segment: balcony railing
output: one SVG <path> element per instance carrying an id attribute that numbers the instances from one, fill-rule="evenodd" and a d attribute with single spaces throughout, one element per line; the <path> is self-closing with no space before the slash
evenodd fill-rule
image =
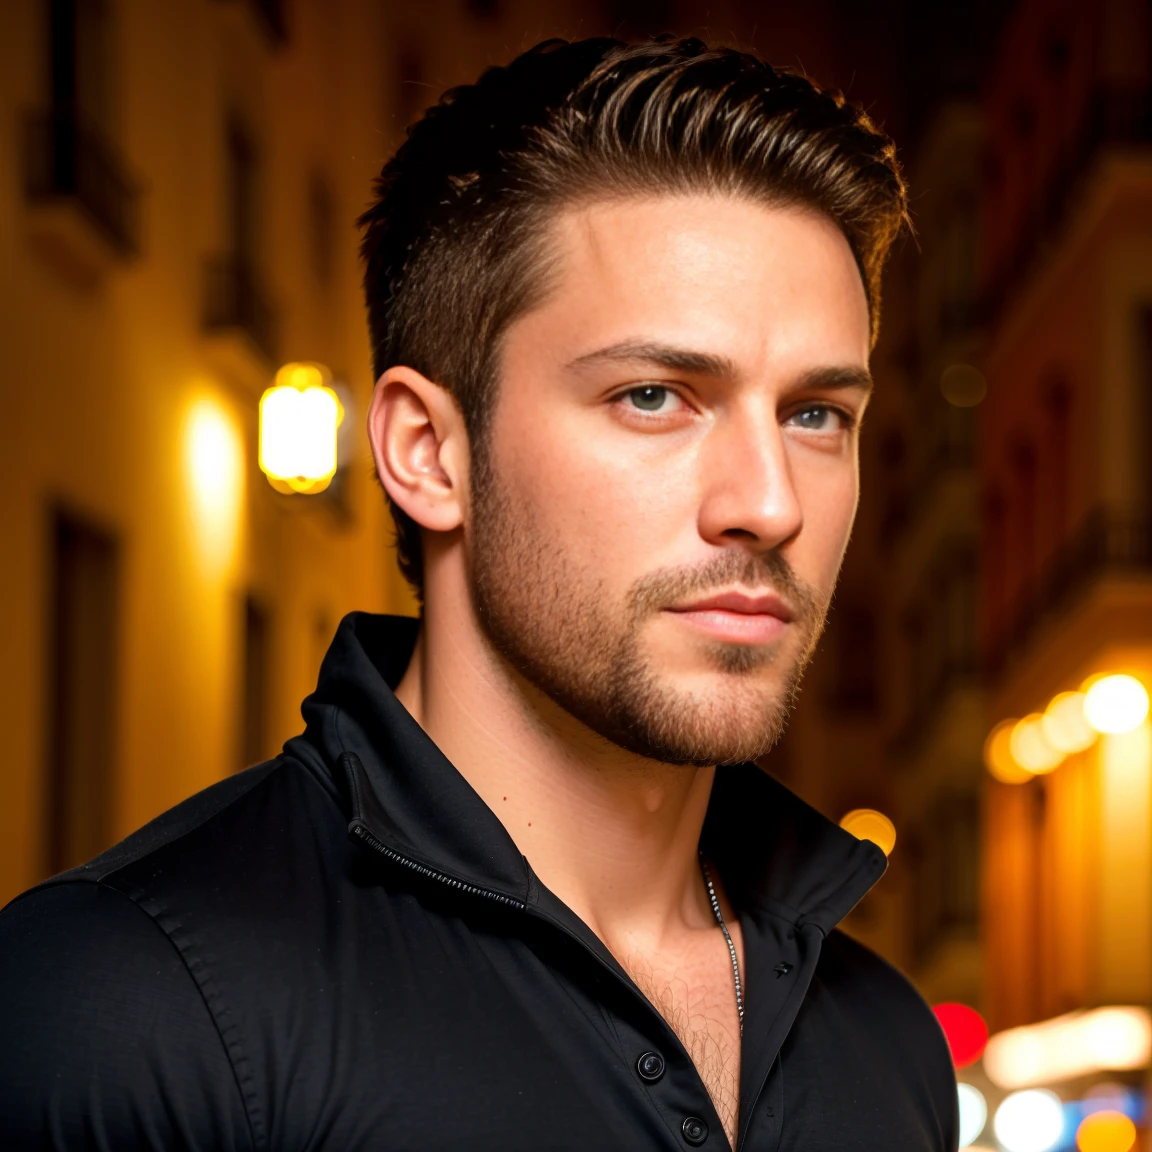
<path id="1" fill-rule="evenodd" d="M 65 200 L 75 202 L 116 251 L 123 256 L 133 255 L 139 250 L 138 190 L 116 148 L 101 132 L 78 116 L 74 109 L 58 109 L 29 115 L 25 125 L 25 190 L 29 201 L 39 203 Z"/>
<path id="2" fill-rule="evenodd" d="M 1152 144 L 1152 88 L 1100 88 L 1093 95 L 1085 111 L 1080 130 L 1066 145 L 1043 182 L 1042 190 L 1021 218 L 1014 245 L 1000 262 L 982 294 L 979 311 L 981 320 L 988 325 L 995 324 L 1008 300 L 1018 293 L 1038 254 L 1046 250 L 1052 238 L 1061 228 L 1097 155 L 1106 147 Z"/>
<path id="3" fill-rule="evenodd" d="M 209 332 L 238 331 L 248 336 L 257 349 L 272 362 L 276 361 L 277 319 L 275 311 L 249 263 L 234 256 L 213 258 L 206 266 L 204 312 L 204 329 Z"/>
<path id="4" fill-rule="evenodd" d="M 1023 649 L 1044 621 L 1067 609 L 1093 581 L 1104 575 L 1136 575 L 1152 577 L 1152 518 L 1124 516 L 1096 508 L 1085 519 L 1080 529 L 1054 557 L 1036 582 L 1020 597 L 1007 625 L 986 655 L 987 672 L 994 676 L 1004 668 L 1013 652 Z"/>

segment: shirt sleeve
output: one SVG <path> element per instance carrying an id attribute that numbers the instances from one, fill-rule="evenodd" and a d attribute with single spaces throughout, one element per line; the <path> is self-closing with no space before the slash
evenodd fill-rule
<path id="1" fill-rule="evenodd" d="M 199 990 L 175 946 L 144 911 L 122 894 L 94 883 L 78 882 L 35 890 L 0 912 L 0 1145 L 11 1152 L 38 1149 L 132 1152 L 139 1149 L 239 1150 L 253 1147 L 246 1111 L 228 1054 Z"/>

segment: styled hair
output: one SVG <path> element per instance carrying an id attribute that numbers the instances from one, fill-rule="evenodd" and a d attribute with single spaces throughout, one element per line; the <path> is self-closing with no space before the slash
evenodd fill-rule
<path id="1" fill-rule="evenodd" d="M 503 67 L 489 68 L 476 83 L 451 89 L 408 130 L 407 139 L 380 173 L 373 205 L 360 218 L 365 291 L 375 376 L 398 364 L 409 366 L 449 390 L 462 412 L 475 461 L 483 462 L 486 424 L 494 403 L 501 337 L 511 323 L 541 300 L 548 290 L 547 229 L 559 210 L 581 202 L 658 194 L 724 193 L 776 206 L 797 206 L 823 213 L 841 228 L 860 268 L 875 340 L 882 264 L 907 219 L 906 190 L 890 139 L 838 92 L 821 90 L 807 78 L 730 48 L 710 49 L 698 39 L 663 38 L 631 46 L 612 39 L 546 40 Z M 391 501 L 401 569 L 419 596 L 423 589 L 423 560 L 418 526 Z"/>

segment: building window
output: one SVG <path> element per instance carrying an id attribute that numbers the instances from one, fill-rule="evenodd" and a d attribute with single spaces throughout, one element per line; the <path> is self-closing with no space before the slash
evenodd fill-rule
<path id="1" fill-rule="evenodd" d="M 225 252 L 209 261 L 207 271 L 204 324 L 208 331 L 235 330 L 247 336 L 260 354 L 270 361 L 276 361 L 277 328 L 276 315 L 265 290 L 261 273 L 260 200 L 260 158 L 253 133 L 242 119 L 233 115 L 226 123 L 224 138 L 224 202 Z"/>
<path id="2" fill-rule="evenodd" d="M 25 179 L 27 198 L 33 202 L 69 201 L 76 204 L 116 254 L 127 256 L 138 250 L 138 190 L 113 140 L 113 36 L 109 6 L 105 0 L 50 0 L 48 7 L 48 81 L 45 106 L 31 114 L 26 122 Z"/>
<path id="3" fill-rule="evenodd" d="M 253 595 L 246 595 L 243 602 L 242 667 L 242 682 L 239 766 L 246 767 L 265 759 L 267 748 L 268 681 L 269 663 L 269 613 Z"/>
<path id="4" fill-rule="evenodd" d="M 117 538 L 79 517 L 57 509 L 50 516 L 50 555 L 51 589 L 48 648 L 47 740 L 46 867 L 51 874 L 79 864 L 104 850 L 113 841 L 113 798 L 115 781 L 120 547 Z"/>

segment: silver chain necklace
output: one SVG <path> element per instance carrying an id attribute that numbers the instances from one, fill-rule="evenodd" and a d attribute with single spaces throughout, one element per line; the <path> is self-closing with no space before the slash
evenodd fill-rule
<path id="1" fill-rule="evenodd" d="M 728 949 L 733 974 L 740 1035 L 742 1039 L 743 1033 L 744 1007 L 742 985 L 737 954 L 734 944 L 722 913 L 710 871 L 702 853 L 698 859 L 713 914 L 722 932 Z"/>

